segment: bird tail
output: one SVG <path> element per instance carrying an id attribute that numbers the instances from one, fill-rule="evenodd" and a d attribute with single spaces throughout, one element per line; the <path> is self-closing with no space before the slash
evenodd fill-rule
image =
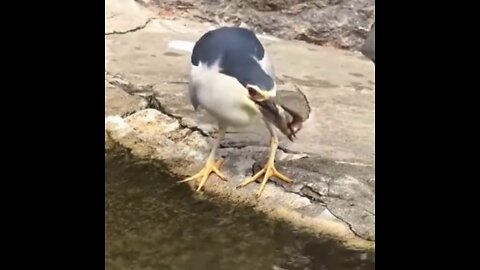
<path id="1" fill-rule="evenodd" d="M 168 43 L 168 48 L 171 49 L 183 51 L 192 53 L 194 46 L 195 46 L 195 42 L 180 40 L 173 40 Z M 215 30 L 216 28 L 215 26 L 211 26 L 208 30 L 209 31 Z"/>
<path id="2" fill-rule="evenodd" d="M 183 51 L 192 53 L 195 43 L 196 42 L 177 40 L 173 40 L 168 43 L 168 48 L 171 49 Z"/>

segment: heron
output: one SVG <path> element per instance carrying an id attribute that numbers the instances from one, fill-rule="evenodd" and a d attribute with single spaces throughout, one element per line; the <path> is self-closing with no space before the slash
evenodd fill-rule
<path id="1" fill-rule="evenodd" d="M 195 111 L 202 108 L 216 120 L 218 125 L 218 135 L 213 144 L 202 169 L 198 173 L 178 182 L 186 182 L 201 179 L 196 190 L 200 191 L 211 174 L 215 174 L 221 179 L 227 181 L 226 177 L 219 168 L 223 159 L 216 160 L 216 153 L 229 127 L 246 127 L 259 121 L 264 123 L 270 135 L 270 143 L 268 159 L 263 168 L 252 176 L 242 181 L 237 187 L 238 189 L 258 180 L 263 174 L 263 179 L 256 193 L 257 197 L 261 196 L 269 179 L 275 177 L 286 183 L 290 183 L 294 181 L 278 171 L 275 166 L 275 157 L 279 144 L 279 140 L 276 130 L 278 130 L 289 139 L 293 141 L 297 132 L 301 129 L 302 118 L 297 112 L 275 101 L 277 87 L 273 65 L 265 48 L 252 30 L 241 27 L 222 27 L 205 32 L 195 43 L 192 50 L 188 89 L 189 97 Z"/>

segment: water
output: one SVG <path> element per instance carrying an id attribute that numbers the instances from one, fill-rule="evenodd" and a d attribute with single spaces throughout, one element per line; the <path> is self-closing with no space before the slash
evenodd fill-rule
<path id="1" fill-rule="evenodd" d="M 178 184 L 162 170 L 161 165 L 145 161 L 138 161 L 127 155 L 105 157 L 106 198 L 105 202 L 106 214 L 106 270 L 120 269 L 199 270 L 205 269 L 248 270 L 254 269 L 277 270 L 314 270 L 375 269 L 375 254 L 345 249 L 333 241 L 314 237 L 281 222 L 273 221 L 247 207 L 222 203 L 217 199 L 195 193 L 185 184 Z"/>

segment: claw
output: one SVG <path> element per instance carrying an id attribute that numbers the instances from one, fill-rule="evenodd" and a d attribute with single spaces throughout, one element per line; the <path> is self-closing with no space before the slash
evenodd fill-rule
<path id="1" fill-rule="evenodd" d="M 260 197 L 264 190 L 267 182 L 271 177 L 275 177 L 287 183 L 292 183 L 293 181 L 288 177 L 280 173 L 275 167 L 273 162 L 268 162 L 264 168 L 263 168 L 253 176 L 245 180 L 239 185 L 236 187 L 239 188 L 243 187 L 257 180 L 262 174 L 264 175 L 263 180 L 256 194 L 257 197 Z"/>
<path id="2" fill-rule="evenodd" d="M 204 186 L 208 179 L 210 174 L 213 173 L 217 175 L 221 180 L 226 181 L 227 181 L 225 176 L 219 169 L 224 160 L 220 159 L 214 163 L 213 159 L 208 159 L 204 167 L 196 174 L 178 182 L 179 183 L 181 183 L 190 181 L 194 180 L 198 178 L 201 178 L 199 185 L 196 191 L 200 191 L 203 186 Z"/>

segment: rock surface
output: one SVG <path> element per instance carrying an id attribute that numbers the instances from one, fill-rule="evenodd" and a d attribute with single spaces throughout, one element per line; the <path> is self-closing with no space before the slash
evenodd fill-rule
<path id="1" fill-rule="evenodd" d="M 256 201 L 254 194 L 259 184 L 253 184 L 242 189 L 234 188 L 240 181 L 249 176 L 263 164 L 267 155 L 268 134 L 264 126 L 254 126 L 245 130 L 229 130 L 219 152 L 225 159 L 222 169 L 229 181 L 223 182 L 212 176 L 205 186 L 205 192 L 214 194 L 231 201 L 240 201 L 251 205 L 255 209 L 313 231 L 334 237 L 351 246 L 362 248 L 373 248 L 375 239 L 374 108 L 374 65 L 360 53 L 321 47 L 299 41 L 290 41 L 265 38 L 261 40 L 270 53 L 275 66 L 279 85 L 279 100 L 302 112 L 307 119 L 295 143 L 282 137 L 277 156 L 277 168 L 296 181 L 291 185 L 269 183 L 262 197 Z M 120 6 L 130 5 L 131 1 L 107 0 L 106 60 L 105 93 L 106 97 L 105 146 L 107 150 L 119 145 L 130 150 L 136 157 L 160 159 L 171 172 L 181 177 L 187 176 L 198 171 L 207 156 L 216 128 L 209 117 L 203 113 L 196 114 L 189 102 L 186 86 L 190 54 L 180 51 L 170 50 L 167 45 L 172 40 L 194 41 L 212 25 L 182 19 L 170 20 L 155 18 L 153 14 L 139 8 L 131 9 Z"/>
<path id="2" fill-rule="evenodd" d="M 132 95 L 128 93 L 119 87 L 113 84 L 111 84 L 116 82 L 113 79 L 111 83 L 105 80 L 105 116 L 115 115 L 126 116 L 130 114 L 140 110 L 146 108 L 147 102 L 142 98 L 138 96 Z"/>
<path id="3" fill-rule="evenodd" d="M 319 45 L 330 45 L 338 48 L 360 50 L 374 21 L 374 14 L 375 0 L 369 0 L 249 0 L 141 0 L 137 0 L 146 6 L 159 8 L 158 12 L 163 15 L 172 16 L 172 12 L 187 18 L 194 18 L 219 24 L 229 23 L 239 25 L 243 23 L 261 33 L 266 33 L 286 39 L 299 39 Z"/>
<path id="4" fill-rule="evenodd" d="M 362 46 L 361 51 L 366 57 L 370 59 L 375 63 L 375 23 L 374 23 L 369 33 L 364 45 Z"/>

